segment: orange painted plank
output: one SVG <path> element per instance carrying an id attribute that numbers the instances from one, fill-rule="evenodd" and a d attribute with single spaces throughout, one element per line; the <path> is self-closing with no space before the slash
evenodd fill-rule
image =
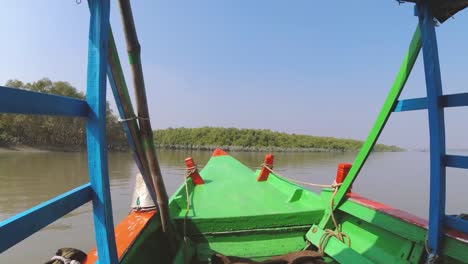
<path id="1" fill-rule="evenodd" d="M 116 244 L 118 257 L 120 260 L 127 250 L 133 243 L 137 237 L 146 225 L 156 212 L 156 209 L 151 211 L 143 212 L 138 212 L 132 211 L 126 218 L 121 221 L 115 229 L 115 234 Z M 96 248 L 93 248 L 88 254 L 86 259 L 82 264 L 94 264 L 98 260 Z"/>

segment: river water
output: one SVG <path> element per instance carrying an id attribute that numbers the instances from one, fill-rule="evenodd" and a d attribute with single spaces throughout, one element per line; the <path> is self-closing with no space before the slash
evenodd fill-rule
<path id="1" fill-rule="evenodd" d="M 86 153 L 39 152 L 0 152 L 0 221 L 5 219 L 73 188 L 88 182 Z M 354 192 L 425 218 L 428 211 L 429 167 L 429 152 L 373 153 L 353 187 Z M 94 239 L 91 204 L 87 203 L 35 234 L 0 255 L 0 263 L 43 263 L 55 254 L 56 249 L 63 247 L 76 247 L 86 252 L 94 247 Z M 336 171 L 336 165 L 341 162 L 353 162 L 356 153 L 276 153 L 275 158 L 275 169 L 285 176 L 309 182 L 328 184 L 333 181 Z M 111 193 L 113 204 L 114 223 L 121 221 L 129 211 L 129 206 L 137 169 L 130 155 L 125 152 L 109 153 L 109 170 L 111 181 Z M 163 174 L 168 191 L 171 195 L 183 181 L 184 159 L 191 155 L 197 164 L 204 166 L 212 153 L 204 151 L 173 151 L 165 150 L 158 153 Z M 468 185 L 468 170 L 447 169 L 447 213 L 457 214 L 468 211 L 468 200 L 466 192 Z M 264 153 L 233 152 L 232 155 L 251 168 L 258 167 L 262 162 Z M 451 154 L 468 154 L 466 151 Z"/>

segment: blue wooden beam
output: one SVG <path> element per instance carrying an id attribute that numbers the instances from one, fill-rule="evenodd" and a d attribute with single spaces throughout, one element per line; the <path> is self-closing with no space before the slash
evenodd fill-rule
<path id="1" fill-rule="evenodd" d="M 437 258 L 440 253 L 445 216 L 446 182 L 446 170 L 443 161 L 446 152 L 445 143 L 444 110 L 439 97 L 443 95 L 436 34 L 434 24 L 434 19 L 429 7 L 429 1 L 422 1 L 417 4 L 416 8 L 419 19 L 419 25 L 421 30 L 422 44 L 427 95 L 427 101 L 429 121 L 430 145 L 430 184 L 428 244 L 430 252 L 429 259 Z"/>
<path id="2" fill-rule="evenodd" d="M 90 108 L 86 125 L 87 131 L 88 164 L 90 181 L 93 189 L 93 211 L 95 235 L 98 255 L 100 264 L 109 264 L 118 263 L 114 231 L 108 170 L 106 134 L 106 83 L 107 57 L 109 25 L 109 16 L 110 8 L 109 0 L 88 0 L 91 16 L 90 20 L 89 35 L 87 79 L 87 90 L 86 99 Z"/>
<path id="3" fill-rule="evenodd" d="M 394 110 L 392 111 L 397 112 L 409 111 L 427 109 L 427 98 L 415 98 L 413 99 L 409 99 L 399 100 L 395 106 Z"/>
<path id="4" fill-rule="evenodd" d="M 468 106 L 468 93 L 461 93 L 457 94 L 445 95 L 441 97 L 441 104 L 445 107 L 455 107 Z"/>
<path id="5" fill-rule="evenodd" d="M 88 106 L 86 101 L 74 98 L 49 94 L 36 92 L 17 88 L 12 88 L 0 86 L 0 113 L 21 114 L 55 115 L 62 116 L 79 116 L 86 117 L 88 112 Z"/>
<path id="6" fill-rule="evenodd" d="M 444 160 L 445 166 L 450 167 L 457 168 L 468 169 L 468 157 L 466 156 L 447 155 L 446 155 Z"/>
<path id="7" fill-rule="evenodd" d="M 446 226 L 447 226 L 452 229 L 453 229 L 466 233 L 468 233 L 468 221 L 454 215 L 447 215 L 445 221 Z"/>
<path id="8" fill-rule="evenodd" d="M 0 222 L 0 253 L 1 253 L 36 232 L 85 203 L 91 200 L 92 195 L 92 191 L 90 183 L 81 186 L 34 207 L 8 219 Z"/>
<path id="9" fill-rule="evenodd" d="M 398 101 L 394 108 L 394 112 L 410 111 L 427 109 L 427 99 L 425 96 L 424 98 L 404 99 Z M 446 108 L 451 107 L 455 107 L 468 106 L 468 93 L 458 93 L 460 94 L 455 94 L 439 96 L 440 104 Z"/>

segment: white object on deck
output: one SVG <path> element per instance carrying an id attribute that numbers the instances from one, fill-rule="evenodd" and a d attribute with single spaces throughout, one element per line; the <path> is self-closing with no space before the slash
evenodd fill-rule
<path id="1" fill-rule="evenodd" d="M 142 173 L 137 173 L 135 187 L 133 195 L 132 200 L 131 206 L 133 210 L 139 210 L 137 211 L 146 210 L 151 210 L 156 208 L 156 207 L 152 199 L 149 191 L 145 183 L 141 174 Z"/>

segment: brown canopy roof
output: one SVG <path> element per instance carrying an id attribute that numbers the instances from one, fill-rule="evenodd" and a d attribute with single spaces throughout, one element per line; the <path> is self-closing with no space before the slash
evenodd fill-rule
<path id="1" fill-rule="evenodd" d="M 462 10 L 468 6 L 468 0 L 429 0 L 430 6 L 434 17 L 441 23 L 445 22 L 447 19 L 451 17 L 458 12 Z M 422 1 L 420 0 L 396 0 L 399 2 L 411 2 L 416 3 Z"/>

